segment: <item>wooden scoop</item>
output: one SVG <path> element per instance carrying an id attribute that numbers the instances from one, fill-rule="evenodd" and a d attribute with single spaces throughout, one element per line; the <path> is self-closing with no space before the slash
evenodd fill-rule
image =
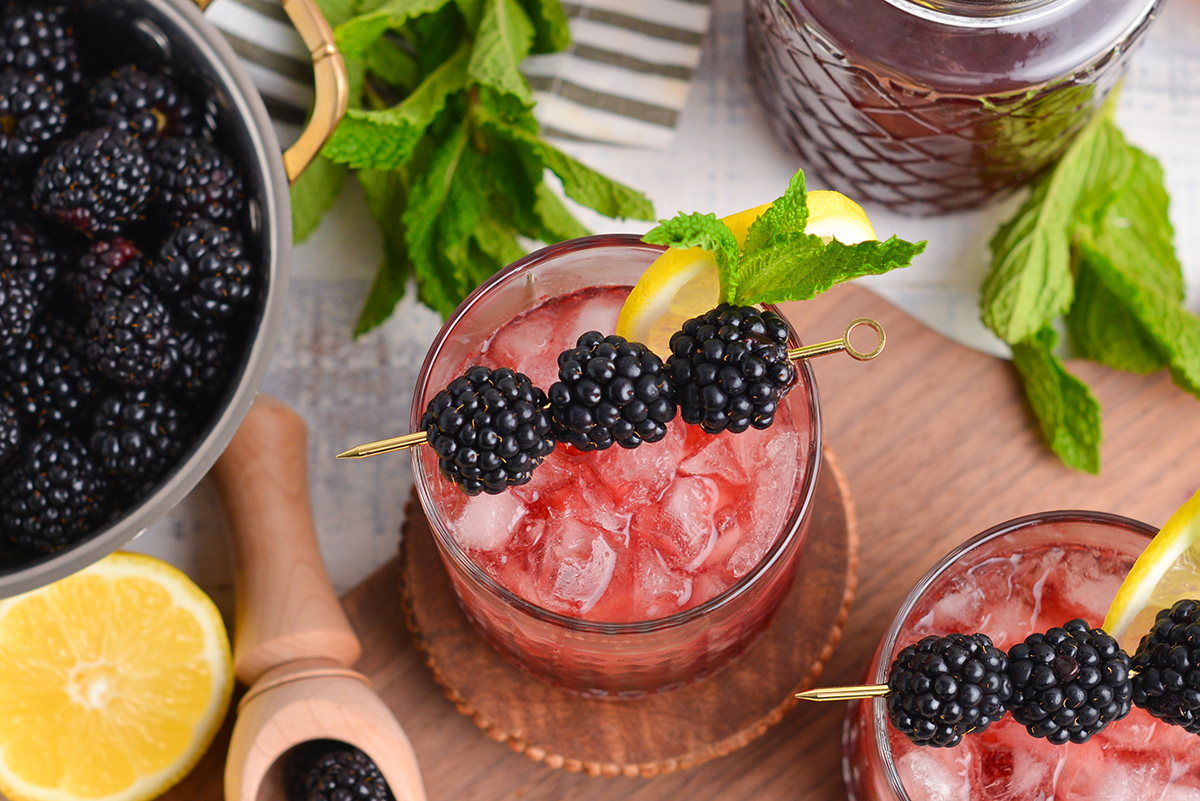
<path id="1" fill-rule="evenodd" d="M 398 801 L 424 801 L 425 795 L 415 755 L 403 729 L 363 675 L 352 670 L 362 648 L 345 615 L 324 568 L 312 522 L 306 475 L 306 427 L 301 417 L 275 399 L 261 394 L 212 472 L 227 512 L 235 550 L 236 586 L 235 668 L 238 678 L 250 687 L 240 704 L 227 759 L 224 783 L 226 801 L 284 801 L 282 756 L 300 743 L 320 739 L 337 740 L 360 748 L 377 764 Z"/>

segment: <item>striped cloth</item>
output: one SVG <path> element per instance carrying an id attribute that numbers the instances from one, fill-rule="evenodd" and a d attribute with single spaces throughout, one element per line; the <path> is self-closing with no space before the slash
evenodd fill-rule
<path id="1" fill-rule="evenodd" d="M 574 41 L 566 52 L 528 58 L 522 67 L 538 101 L 535 111 L 545 135 L 561 139 L 659 149 L 671 144 L 710 21 L 709 0 L 577 0 L 563 3 Z M 312 99 L 311 68 L 308 52 L 277 0 L 215 0 L 205 15 L 227 38 L 259 90 L 273 119 L 289 128 L 302 124 Z"/>

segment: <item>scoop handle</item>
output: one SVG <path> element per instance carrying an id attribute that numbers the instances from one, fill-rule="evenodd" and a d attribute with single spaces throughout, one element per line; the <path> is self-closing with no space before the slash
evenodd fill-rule
<path id="1" fill-rule="evenodd" d="M 225 507 L 234 547 L 236 611 L 234 665 L 238 678 L 248 685 L 271 667 L 302 659 L 327 659 L 348 667 L 356 662 L 362 649 L 327 575 L 316 539 L 307 485 L 306 456 L 307 429 L 302 417 L 279 401 L 260 394 L 230 443 L 211 472 Z"/>

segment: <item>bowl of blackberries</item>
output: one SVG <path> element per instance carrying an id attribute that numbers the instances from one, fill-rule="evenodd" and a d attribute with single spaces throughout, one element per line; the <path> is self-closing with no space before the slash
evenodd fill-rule
<path id="1" fill-rule="evenodd" d="M 0 596 L 22 592 L 78 570 L 124 544 L 166 513 L 194 487 L 227 444 L 262 381 L 281 321 L 291 236 L 287 173 L 265 109 L 226 42 L 186 0 L 83 0 L 65 5 L 9 3 L 0 8 Z"/>

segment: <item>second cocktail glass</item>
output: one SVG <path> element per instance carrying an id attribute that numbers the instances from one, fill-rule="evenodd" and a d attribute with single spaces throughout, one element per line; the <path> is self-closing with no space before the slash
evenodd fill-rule
<path id="1" fill-rule="evenodd" d="M 438 474 L 437 457 L 428 447 L 413 450 L 416 487 L 456 595 L 475 628 L 503 655 L 537 677 L 577 693 L 601 697 L 634 697 L 680 685 L 716 670 L 747 648 L 766 627 L 790 588 L 809 523 L 821 452 L 820 419 L 815 381 L 808 364 L 800 364 L 798 383 L 785 399 L 770 430 L 711 436 L 675 418 L 664 440 L 627 451 L 618 447 L 585 454 L 560 444 L 527 485 L 496 495 L 464 496 Z M 622 300 L 640 275 L 663 251 L 629 235 L 588 237 L 545 248 L 508 267 L 477 289 L 448 321 L 431 346 L 419 376 L 411 418 L 413 431 L 431 397 L 471 365 L 508 366 L 525 373 L 545 391 L 556 378 L 557 356 L 587 329 L 612 333 Z"/>

